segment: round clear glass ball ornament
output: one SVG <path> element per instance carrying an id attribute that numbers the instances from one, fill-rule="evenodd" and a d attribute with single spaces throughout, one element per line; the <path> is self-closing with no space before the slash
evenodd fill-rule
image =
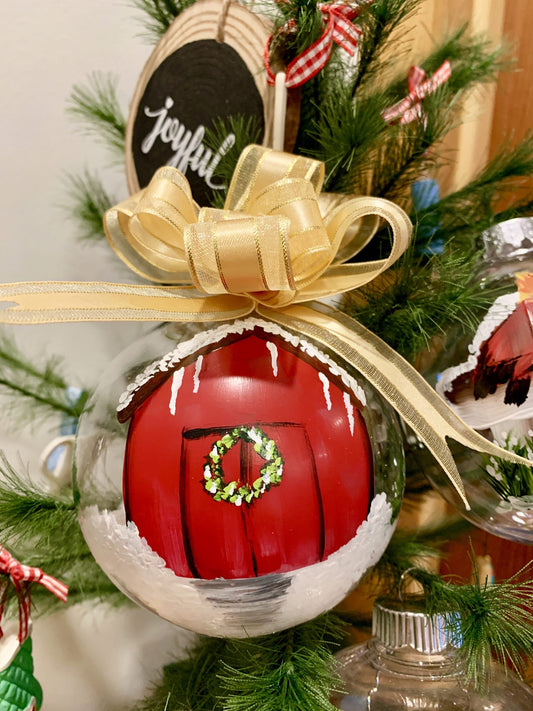
<path id="1" fill-rule="evenodd" d="M 162 325 L 126 350 L 108 369 L 80 421 L 76 451 L 77 484 L 80 497 L 80 524 L 93 556 L 115 584 L 133 600 L 175 624 L 212 636 L 243 637 L 272 633 L 309 620 L 336 605 L 381 557 L 393 532 L 403 493 L 404 469 L 402 438 L 394 412 L 362 377 L 313 344 L 269 321 L 252 317 L 214 327 L 198 325 Z"/>

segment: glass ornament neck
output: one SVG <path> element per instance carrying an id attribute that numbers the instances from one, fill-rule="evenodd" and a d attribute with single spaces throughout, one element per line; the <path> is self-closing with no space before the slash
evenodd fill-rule
<path id="1" fill-rule="evenodd" d="M 373 614 L 372 639 L 368 645 L 373 666 L 379 669 L 388 670 L 395 673 L 427 678 L 459 675 L 456 655 L 457 645 L 450 634 L 447 619 L 441 615 L 429 615 L 424 611 L 423 600 L 416 599 L 404 602 L 396 601 L 377 601 L 374 606 Z"/>

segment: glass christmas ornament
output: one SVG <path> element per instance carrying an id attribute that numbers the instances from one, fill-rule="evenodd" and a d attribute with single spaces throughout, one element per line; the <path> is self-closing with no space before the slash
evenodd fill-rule
<path id="1" fill-rule="evenodd" d="M 466 423 L 496 443 L 532 459 L 530 441 L 533 430 L 533 389 L 531 385 L 533 356 L 533 218 L 516 218 L 495 226 L 481 234 L 485 249 L 484 271 L 480 276 L 481 280 L 508 280 L 510 292 L 498 298 L 482 320 L 473 339 L 449 338 L 433 374 L 425 374 L 432 383 L 436 372 L 436 390 Z M 475 525 L 498 536 L 523 543 L 533 543 L 533 472 L 525 467 L 508 465 L 492 458 L 485 458 L 452 443 L 451 447 L 462 476 L 471 511 L 466 511 L 440 469 L 416 442 L 412 442 L 411 457 L 449 503 L 457 506 L 458 511 Z"/>
<path id="2" fill-rule="evenodd" d="M 435 389 L 466 423 L 506 449 L 510 449 L 533 461 L 532 443 L 533 417 L 533 389 L 531 385 L 531 373 L 533 369 L 533 274 L 523 273 L 517 277 L 517 290 L 497 299 L 480 324 L 467 352 L 446 354 L 450 365 L 441 370 Z M 450 502 L 456 504 L 463 515 L 476 525 L 496 535 L 524 543 L 533 543 L 533 471 L 526 466 L 513 464 L 491 457 L 481 457 L 469 451 L 457 448 L 456 458 L 472 510 L 466 513 L 434 462 L 430 461 L 420 452 L 421 465 L 432 482 Z"/>
<path id="3" fill-rule="evenodd" d="M 520 271 L 533 271 L 533 218 L 529 217 L 514 218 L 495 225 L 481 233 L 484 246 L 485 276 L 497 276 L 509 274 Z"/>
<path id="4" fill-rule="evenodd" d="M 533 498 L 529 496 L 516 497 L 512 496 L 503 497 L 492 480 L 501 477 L 500 469 L 502 462 L 505 469 L 512 471 L 515 466 L 492 457 L 486 457 L 451 442 L 450 447 L 461 476 L 471 509 L 466 511 L 464 506 L 442 470 L 419 441 L 410 436 L 409 451 L 410 466 L 424 473 L 432 484 L 448 502 L 454 506 L 461 515 L 477 527 L 503 538 L 526 544 L 533 544 Z M 522 465 L 516 465 L 518 472 Z"/>
<path id="5" fill-rule="evenodd" d="M 105 375 L 80 423 L 76 452 L 81 527 L 95 559 L 114 582 L 135 601 L 175 624 L 215 636 L 243 637 L 274 632 L 308 620 L 337 604 L 381 556 L 392 534 L 403 491 L 404 468 L 402 442 L 395 414 L 364 379 L 301 337 L 270 322 L 252 318 L 208 328 L 197 325 L 161 326 L 122 354 Z"/>
<path id="6" fill-rule="evenodd" d="M 528 711 L 533 708 L 533 692 L 515 676 L 495 664 L 491 668 L 490 685 L 485 693 L 479 692 L 466 682 L 457 653 L 457 648 L 450 640 L 443 617 L 437 615 L 430 617 L 423 612 L 423 602 L 410 601 L 405 603 L 378 600 L 374 607 L 372 638 L 369 642 L 345 649 L 337 655 L 340 665 L 340 674 L 345 686 L 345 693 L 336 695 L 332 701 L 336 707 L 345 711 L 397 711 L 411 709 L 423 709 L 429 711 Z"/>

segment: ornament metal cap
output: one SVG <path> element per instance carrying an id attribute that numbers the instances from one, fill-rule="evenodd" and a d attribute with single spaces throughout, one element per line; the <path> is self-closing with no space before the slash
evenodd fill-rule
<path id="1" fill-rule="evenodd" d="M 403 647 L 409 647 L 417 651 L 428 654 L 440 653 L 450 646 L 457 646 L 455 642 L 450 635 L 446 618 L 440 614 L 429 615 L 424 611 L 423 602 L 417 599 L 408 601 L 400 601 L 382 600 L 376 601 L 373 610 L 372 635 L 381 643 L 391 649 L 397 649 Z"/>

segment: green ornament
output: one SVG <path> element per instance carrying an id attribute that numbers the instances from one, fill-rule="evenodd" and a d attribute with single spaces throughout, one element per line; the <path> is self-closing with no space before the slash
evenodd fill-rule
<path id="1" fill-rule="evenodd" d="M 0 711 L 37 711 L 42 705 L 42 690 L 40 685 L 33 675 L 34 667 L 32 653 L 32 641 L 29 636 L 21 647 L 13 662 L 4 670 L 0 672 Z"/>

